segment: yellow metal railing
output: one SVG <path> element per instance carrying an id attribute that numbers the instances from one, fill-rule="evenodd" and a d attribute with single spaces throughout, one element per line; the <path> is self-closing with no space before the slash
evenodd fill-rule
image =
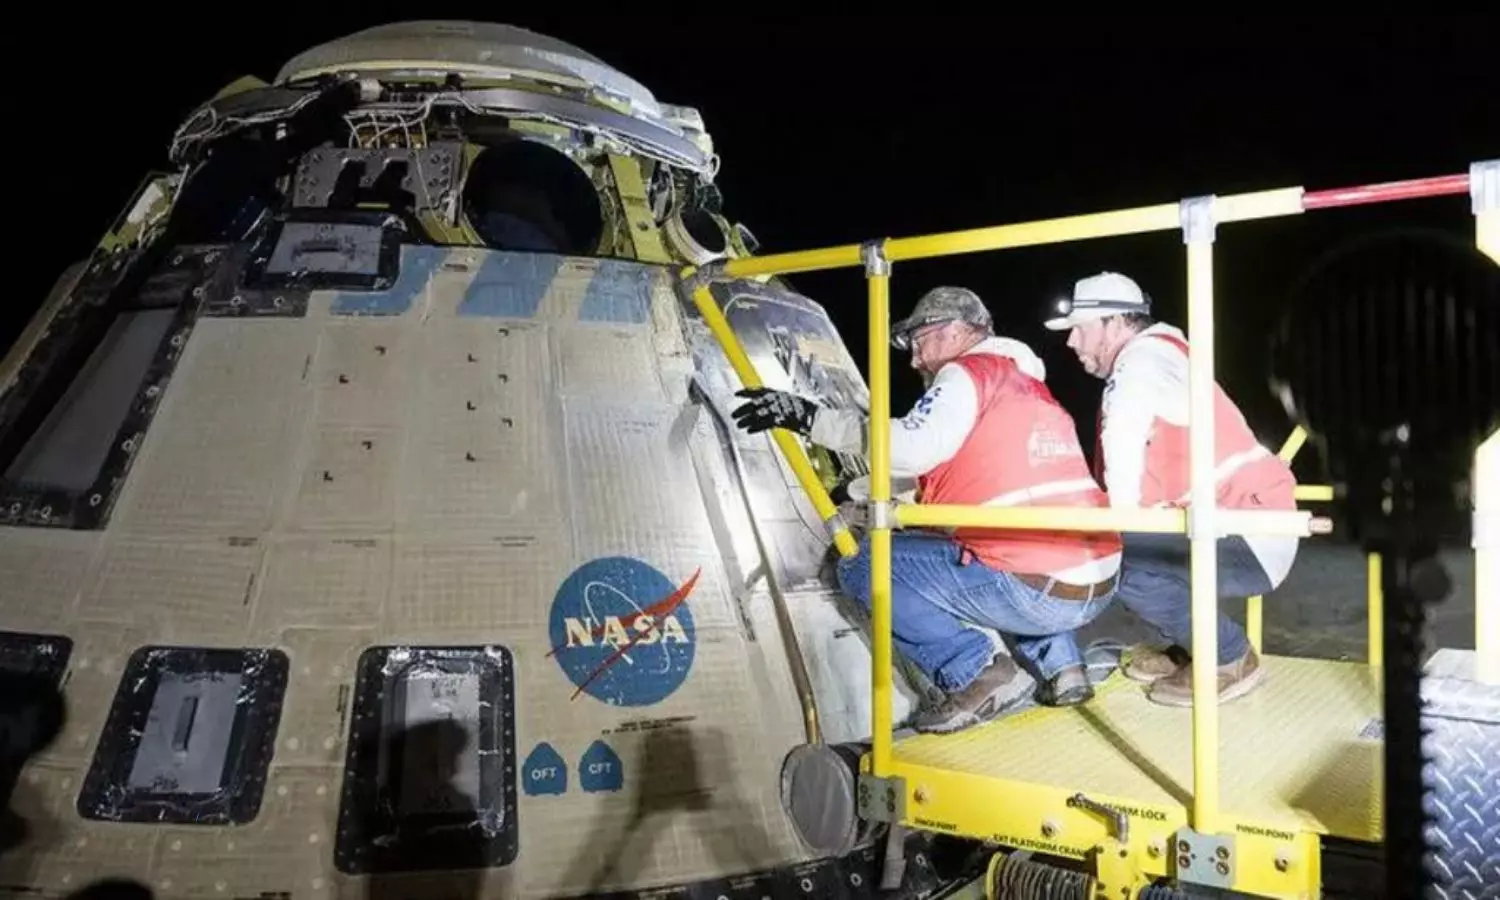
<path id="1" fill-rule="evenodd" d="M 1217 574 L 1215 546 L 1219 534 L 1275 533 L 1305 535 L 1314 533 L 1313 517 L 1307 512 L 1218 511 L 1213 496 L 1212 242 L 1215 223 L 1301 213 L 1301 188 L 1292 188 L 944 234 L 727 261 L 720 270 L 726 278 L 781 274 L 864 264 L 869 287 L 871 512 L 870 523 L 872 644 L 872 774 L 879 778 L 890 775 L 892 751 L 892 696 L 890 582 L 890 534 L 893 526 L 927 525 L 1070 530 L 1114 530 L 1187 533 L 1192 543 L 1191 590 L 1194 605 L 1193 666 L 1194 827 L 1212 833 L 1217 821 L 1217 680 L 1213 661 Z M 959 507 L 904 505 L 893 511 L 890 502 L 889 262 L 1163 230 L 1180 227 L 1188 238 L 1189 300 L 1190 372 L 1190 461 L 1193 505 L 1190 510 Z M 759 378 L 703 285 L 693 290 L 696 304 L 746 386 L 759 386 Z M 777 429 L 776 439 L 815 504 L 833 507 L 791 435 Z"/>
<path id="2" fill-rule="evenodd" d="M 871 374 L 869 443 L 871 471 L 869 501 L 873 513 L 869 535 L 871 571 L 870 590 L 873 642 L 872 659 L 872 734 L 887 736 L 872 746 L 872 766 L 876 772 L 889 772 L 891 762 L 893 705 L 891 563 L 892 524 L 888 515 L 891 508 L 889 357 L 889 265 L 879 244 L 866 247 L 864 252 L 869 302 L 869 362 Z M 886 372 L 886 380 L 878 383 L 873 375 L 877 371 Z"/>
<path id="3" fill-rule="evenodd" d="M 1192 738 L 1194 766 L 1193 825 L 1199 832 L 1214 833 L 1218 818 L 1218 707 L 1214 624 L 1217 592 L 1216 540 L 1220 534 L 1289 533 L 1303 535 L 1313 533 L 1312 515 L 1305 512 L 1255 512 L 1218 510 L 1213 487 L 1213 236 L 1215 223 L 1302 212 L 1298 188 L 1216 199 L 1206 198 L 1132 210 L 889 243 L 892 258 L 912 258 L 1076 240 L 1181 227 L 1187 244 L 1188 279 L 1190 494 L 1190 510 L 1150 509 L 955 508 L 902 506 L 894 516 L 901 525 L 922 524 L 975 527 L 1142 531 L 1187 533 L 1191 542 L 1190 587 L 1192 600 L 1193 706 Z M 889 394 L 889 362 L 884 352 L 870 355 L 871 394 Z M 888 775 L 888 758 L 891 734 L 875 731 L 871 774 L 881 777 Z M 890 479 L 889 469 L 872 463 L 872 483 Z M 889 428 L 889 422 L 871 416 L 872 435 Z M 876 647 L 890 642 L 890 634 L 875 632 Z M 886 315 L 874 308 L 879 300 L 872 292 L 871 315 Z"/>
<path id="4" fill-rule="evenodd" d="M 884 240 L 883 257 L 889 263 L 936 257 L 1170 230 L 1180 227 L 1180 205 L 1174 203 L 1031 222 L 949 232 L 933 235 Z M 793 273 L 859 266 L 864 262 L 863 244 L 850 245 L 729 260 L 722 265 L 722 275 L 732 278 Z M 1217 222 L 1224 223 L 1301 213 L 1302 188 L 1289 188 L 1220 197 L 1216 201 Z"/>
<path id="5" fill-rule="evenodd" d="M 1214 624 L 1217 619 L 1217 538 L 1230 535 L 1285 534 L 1304 536 L 1326 530 L 1326 522 L 1305 511 L 1268 512 L 1218 509 L 1214 489 L 1214 356 L 1213 245 L 1217 224 L 1303 213 L 1304 209 L 1452 193 L 1461 179 L 1436 179 L 1445 184 L 1395 183 L 1346 192 L 1322 192 L 1314 197 L 1300 188 L 1288 188 L 964 231 L 730 260 L 717 267 L 715 277 L 738 278 L 864 265 L 868 285 L 870 414 L 869 420 L 872 655 L 872 776 L 888 779 L 892 768 L 891 532 L 894 527 L 925 526 L 1082 531 L 1107 530 L 1188 534 L 1191 548 L 1193 827 L 1200 833 L 1215 833 L 1218 821 L 1218 708 Z M 1190 509 L 1087 509 L 1044 507 L 1011 508 L 891 504 L 890 433 L 889 271 L 890 262 L 1176 229 L 1181 229 L 1186 247 L 1188 281 Z M 821 515 L 834 523 L 834 539 L 845 556 L 856 546 L 794 437 L 778 428 L 772 435 Z M 704 283 L 692 291 L 696 305 L 747 388 L 762 384 Z M 1496 677 L 1484 656 L 1496 657 L 1496 589 L 1483 584 L 1477 599 L 1481 669 Z M 1491 206 L 1476 200 L 1477 240 L 1494 257 L 1495 221 Z M 1479 551 L 1479 579 L 1493 578 L 1492 537 Z M 1297 492 L 1298 499 L 1331 499 L 1331 487 L 1310 486 Z M 1493 483 L 1495 438 L 1486 443 L 1485 484 Z"/>

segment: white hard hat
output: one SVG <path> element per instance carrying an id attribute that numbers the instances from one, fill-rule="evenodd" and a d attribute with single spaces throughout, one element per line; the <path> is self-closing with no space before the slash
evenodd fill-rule
<path id="1" fill-rule="evenodd" d="M 1044 323 L 1046 328 L 1056 331 L 1067 330 L 1085 321 L 1131 313 L 1150 313 L 1151 301 L 1135 281 L 1123 274 L 1107 271 L 1076 281 L 1071 298 L 1058 299 L 1055 308 L 1055 315 Z"/>

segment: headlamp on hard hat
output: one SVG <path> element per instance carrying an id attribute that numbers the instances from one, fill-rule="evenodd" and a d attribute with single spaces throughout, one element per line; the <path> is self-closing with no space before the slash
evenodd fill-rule
<path id="1" fill-rule="evenodd" d="M 1073 298 L 1064 296 L 1055 301 L 1053 307 L 1055 316 L 1066 317 L 1075 311 L 1084 310 L 1117 310 L 1120 314 L 1127 313 L 1149 314 L 1151 307 L 1150 296 L 1143 293 L 1141 302 L 1096 298 Z"/>
<path id="2" fill-rule="evenodd" d="M 1128 315 L 1132 314 L 1151 315 L 1151 297 L 1143 293 L 1139 303 L 1132 300 L 1113 300 L 1106 297 L 1061 297 L 1053 303 L 1046 325 L 1053 330 L 1069 329 L 1093 321 L 1102 321 L 1117 315 Z"/>
<path id="3" fill-rule="evenodd" d="M 1047 329 L 1057 331 L 1070 329 L 1086 322 L 1106 319 L 1116 315 L 1133 314 L 1149 315 L 1151 308 L 1151 298 L 1132 281 L 1115 273 L 1104 273 L 1081 281 L 1075 287 L 1073 295 L 1059 297 L 1049 305 L 1049 315 L 1044 324 Z"/>

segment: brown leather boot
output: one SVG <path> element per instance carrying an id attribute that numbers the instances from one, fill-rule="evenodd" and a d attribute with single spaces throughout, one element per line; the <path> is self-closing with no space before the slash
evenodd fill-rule
<path id="1" fill-rule="evenodd" d="M 1221 704 L 1247 694 L 1263 680 L 1265 673 L 1254 650 L 1250 649 L 1239 659 L 1217 668 L 1218 699 Z M 1154 682 L 1148 692 L 1149 699 L 1160 704 L 1183 707 L 1192 706 L 1192 667 L 1188 665 L 1181 667 L 1175 674 Z"/>
<path id="2" fill-rule="evenodd" d="M 1071 666 L 1061 670 L 1049 680 L 1038 687 L 1036 694 L 1037 702 L 1049 706 L 1062 707 L 1078 705 L 1086 702 L 1096 696 L 1085 666 Z"/>
<path id="3" fill-rule="evenodd" d="M 1138 645 L 1130 650 L 1127 661 L 1122 669 L 1127 678 L 1140 683 L 1149 684 L 1175 674 L 1190 661 L 1186 652 L 1175 645 L 1160 649 L 1144 645 Z"/>
<path id="4" fill-rule="evenodd" d="M 950 733 L 982 723 L 1025 702 L 1033 689 L 1034 680 L 1020 671 L 1008 655 L 1000 654 L 963 689 L 949 694 L 943 702 L 919 713 L 912 719 L 912 727 L 918 731 L 930 733 Z"/>

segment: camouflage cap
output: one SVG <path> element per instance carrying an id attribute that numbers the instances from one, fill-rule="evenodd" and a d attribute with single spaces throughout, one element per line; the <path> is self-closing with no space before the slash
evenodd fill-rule
<path id="1" fill-rule="evenodd" d="M 908 350 L 912 332 L 926 325 L 950 321 L 961 321 L 985 331 L 992 330 L 992 317 L 986 306 L 974 292 L 965 288 L 949 286 L 940 286 L 929 291 L 921 297 L 910 314 L 891 328 L 892 342 L 898 349 Z"/>

